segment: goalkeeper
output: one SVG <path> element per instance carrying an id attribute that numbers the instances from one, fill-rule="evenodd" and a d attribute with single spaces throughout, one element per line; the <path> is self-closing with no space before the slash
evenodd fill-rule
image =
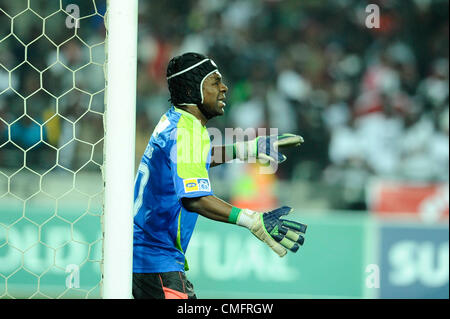
<path id="1" fill-rule="evenodd" d="M 142 158 L 135 182 L 134 205 L 133 298 L 180 299 L 196 298 L 193 286 L 186 278 L 185 272 L 188 268 L 185 254 L 199 214 L 212 220 L 239 225 L 248 228 L 253 235 L 266 244 L 282 258 L 289 250 L 295 253 L 303 242 L 306 225 L 280 218 L 291 212 L 291 208 L 285 206 L 266 213 L 253 211 L 244 207 L 234 207 L 213 195 L 208 174 L 209 168 L 234 159 L 264 159 L 279 163 L 286 160 L 285 156 L 277 151 L 280 146 L 299 146 L 303 141 L 302 137 L 290 134 L 275 136 L 261 136 L 249 141 L 227 145 L 211 147 L 209 135 L 205 125 L 209 119 L 224 114 L 225 100 L 228 88 L 222 81 L 222 77 L 215 63 L 204 55 L 193 53 L 187 53 L 170 60 L 167 70 L 167 78 L 172 106 L 161 118 L 152 135 Z"/>

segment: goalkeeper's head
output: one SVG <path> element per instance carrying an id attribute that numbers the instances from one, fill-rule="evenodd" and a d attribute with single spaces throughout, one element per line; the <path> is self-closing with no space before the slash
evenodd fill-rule
<path id="1" fill-rule="evenodd" d="M 215 63 L 211 59 L 204 55 L 197 53 L 185 53 L 170 60 L 167 69 L 167 78 L 170 95 L 170 100 L 175 106 L 196 105 L 207 119 L 224 114 L 223 108 L 225 105 L 225 94 L 229 88 L 222 82 L 222 77 Z"/>

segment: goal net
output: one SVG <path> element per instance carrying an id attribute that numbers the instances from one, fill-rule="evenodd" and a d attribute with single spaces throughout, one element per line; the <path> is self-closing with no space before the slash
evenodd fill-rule
<path id="1" fill-rule="evenodd" d="M 105 148 L 106 122 L 105 102 L 107 98 L 107 47 L 106 0 L 0 0 L 0 298 L 102 298 L 104 249 Z"/>

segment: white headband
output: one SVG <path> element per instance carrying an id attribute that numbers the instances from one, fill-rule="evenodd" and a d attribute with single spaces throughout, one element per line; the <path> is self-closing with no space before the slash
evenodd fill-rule
<path id="1" fill-rule="evenodd" d="M 184 73 L 204 63 L 205 62 L 210 60 L 211 59 L 205 59 L 201 61 L 183 70 L 172 75 L 168 77 L 167 76 L 167 81 L 168 80 L 174 77 Z M 211 60 L 211 63 L 214 65 L 216 64 Z"/>

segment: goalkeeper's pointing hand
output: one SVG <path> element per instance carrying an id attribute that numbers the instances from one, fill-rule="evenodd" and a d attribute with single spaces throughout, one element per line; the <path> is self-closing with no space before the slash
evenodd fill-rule
<path id="1" fill-rule="evenodd" d="M 289 220 L 281 219 L 282 216 L 287 215 L 292 211 L 292 207 L 284 206 L 271 211 L 263 213 L 253 211 L 246 209 L 236 210 L 234 207 L 229 219 L 237 224 L 246 227 L 259 239 L 265 243 L 276 253 L 281 257 L 287 254 L 287 249 L 295 253 L 299 249 L 299 245 L 303 245 L 304 241 L 304 235 L 306 231 L 307 225 Z"/>
<path id="2" fill-rule="evenodd" d="M 289 147 L 298 146 L 305 141 L 301 136 L 292 134 L 280 134 L 282 135 L 260 136 L 250 141 L 242 142 L 238 142 L 234 145 L 237 159 L 244 160 L 254 158 L 268 160 L 274 162 L 281 163 L 286 160 L 286 156 L 277 150 L 281 147 Z"/>

